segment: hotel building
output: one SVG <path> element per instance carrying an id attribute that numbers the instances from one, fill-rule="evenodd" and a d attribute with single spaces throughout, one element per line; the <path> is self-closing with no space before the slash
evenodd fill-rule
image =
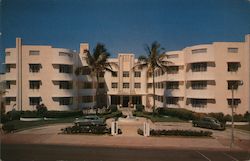
<path id="1" fill-rule="evenodd" d="M 109 61 L 118 64 L 118 68 L 114 67 L 115 73 L 104 73 L 99 84 L 102 94 L 101 101 L 103 106 L 114 104 L 126 107 L 136 104 L 143 104 L 149 109 L 153 104 L 152 74 L 155 74 L 156 100 L 157 107 L 183 108 L 198 112 L 222 112 L 226 114 L 231 114 L 232 92 L 232 87 L 234 92 L 234 104 L 236 107 L 236 113 L 244 114 L 250 107 L 250 88 L 249 84 L 250 72 L 250 35 L 246 35 L 244 42 L 215 42 L 211 44 L 190 46 L 178 51 L 166 52 L 167 60 L 172 62 L 166 72 L 157 69 L 154 73 L 148 73 L 146 69 L 138 70 L 132 69 L 138 61 L 133 53 L 119 53 L 117 58 L 110 58 Z M 93 107 L 95 104 L 95 92 L 96 82 L 87 71 L 77 76 L 74 71 L 78 67 L 86 65 L 84 51 L 89 48 L 88 43 L 80 43 L 80 53 L 67 49 L 55 48 L 51 46 L 23 45 L 20 38 L 16 38 L 16 48 L 7 48 L 5 58 L 6 72 L 3 79 L 6 84 L 6 92 L 4 96 L 6 111 L 10 111 L 14 108 L 17 110 L 35 110 L 36 105 L 42 103 L 46 105 L 49 110 L 72 110 Z M 237 82 L 243 82 L 242 86 Z"/>

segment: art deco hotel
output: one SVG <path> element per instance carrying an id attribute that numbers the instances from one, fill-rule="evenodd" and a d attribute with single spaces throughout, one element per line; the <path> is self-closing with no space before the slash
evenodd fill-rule
<path id="1" fill-rule="evenodd" d="M 101 99 L 103 106 L 114 104 L 124 107 L 136 104 L 142 104 L 148 109 L 152 107 L 153 103 L 153 95 L 152 74 L 155 75 L 156 107 L 183 108 L 198 112 L 222 112 L 226 114 L 231 114 L 232 94 L 232 90 L 234 93 L 234 104 L 236 107 L 236 112 L 243 114 L 249 110 L 250 98 L 250 88 L 249 84 L 250 72 L 250 35 L 246 35 L 244 42 L 216 42 L 209 44 L 190 46 L 178 51 L 172 51 L 166 52 L 167 60 L 172 62 L 166 72 L 157 69 L 154 73 L 149 73 L 146 69 L 140 70 L 132 70 L 138 60 L 133 53 L 118 53 L 117 57 L 108 59 L 108 61 L 117 63 L 119 67 L 113 68 L 116 72 L 112 73 L 106 72 L 103 74 L 99 84 L 103 95 Z M 5 49 L 5 65 L 6 71 L 1 77 L 1 81 L 5 83 L 5 88 L 6 92 L 4 96 L 6 111 L 14 109 L 19 110 L 35 110 L 36 105 L 42 103 L 46 105 L 49 110 L 69 110 L 90 108 L 95 105 L 95 81 L 87 72 L 77 76 L 74 71 L 78 67 L 86 65 L 85 58 L 86 54 L 84 51 L 90 47 L 87 43 L 81 43 L 79 52 L 67 49 L 59 48 L 55 48 L 51 46 L 29 45 L 22 44 L 21 38 L 16 38 L 16 47 Z"/>

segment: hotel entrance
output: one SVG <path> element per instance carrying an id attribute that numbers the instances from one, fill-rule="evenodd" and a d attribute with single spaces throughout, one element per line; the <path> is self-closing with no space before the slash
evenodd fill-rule
<path id="1" fill-rule="evenodd" d="M 137 104 L 142 104 L 142 96 L 136 95 L 137 96 L 121 95 L 111 95 L 111 104 L 116 105 L 122 105 L 122 107 L 129 107 L 130 103 L 134 105 Z"/>
<path id="2" fill-rule="evenodd" d="M 121 96 L 123 97 L 122 100 L 122 107 L 129 107 L 129 101 L 130 103 L 129 98 L 129 96 Z"/>

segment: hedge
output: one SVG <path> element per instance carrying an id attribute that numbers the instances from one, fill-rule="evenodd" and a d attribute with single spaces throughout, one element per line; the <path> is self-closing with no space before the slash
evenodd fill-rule
<path id="1" fill-rule="evenodd" d="M 114 104 L 110 105 L 108 109 L 112 112 L 116 112 L 118 110 L 117 105 L 112 105 Z"/>
<path id="2" fill-rule="evenodd" d="M 155 136 L 201 136 L 210 137 L 212 136 L 212 132 L 208 131 L 204 131 L 200 130 L 202 131 L 185 130 L 150 130 L 150 135 Z"/>
<path id="3" fill-rule="evenodd" d="M 144 105 L 138 104 L 136 104 L 136 111 L 142 112 L 143 110 L 144 112 Z"/>

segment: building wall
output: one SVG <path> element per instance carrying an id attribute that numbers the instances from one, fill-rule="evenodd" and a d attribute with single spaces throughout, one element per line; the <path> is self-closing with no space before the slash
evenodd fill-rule
<path id="1" fill-rule="evenodd" d="M 244 113 L 249 110 L 250 98 L 249 94 L 250 88 L 249 83 L 250 71 L 249 73 L 250 51 L 250 35 L 246 35 L 245 42 L 217 42 L 205 45 L 196 45 L 182 49 L 184 50 L 167 52 L 167 60 L 173 63 L 169 63 L 169 70 L 165 72 L 158 70 L 155 71 L 156 105 L 158 107 L 185 108 L 197 112 L 222 112 L 226 114 L 231 114 L 231 109 L 229 103 L 233 93 L 228 88 L 228 81 L 243 81 L 243 85 L 238 87 L 234 92 L 235 99 L 240 100 L 236 109 L 236 113 Z M 49 110 L 67 110 L 87 108 L 92 107 L 96 104 L 95 99 L 95 89 L 96 79 L 89 75 L 82 75 L 76 76 L 74 73 L 75 69 L 81 66 L 86 66 L 86 54 L 85 50 L 90 48 L 87 43 L 80 43 L 80 54 L 67 49 L 54 48 L 51 46 L 22 45 L 20 37 L 16 39 L 16 48 L 10 48 L 6 49 L 6 65 L 11 67 L 9 72 L 5 73 L 5 81 L 11 82 L 11 87 L 4 96 L 6 98 L 10 97 L 15 98 L 6 105 L 6 110 L 8 111 L 14 108 L 18 110 L 34 110 L 35 106 L 30 104 L 30 97 L 41 97 L 41 103 L 45 104 Z M 137 62 L 134 54 L 130 53 L 119 53 L 117 58 L 110 58 L 109 61 L 118 65 L 118 67 L 113 66 L 113 70 L 117 72 L 117 77 L 112 76 L 111 72 L 106 72 L 104 78 L 101 78 L 101 82 L 105 83 L 104 96 L 107 97 L 107 105 L 111 104 L 111 97 L 116 96 L 120 98 L 120 105 L 128 95 L 130 104 L 134 96 L 140 96 L 143 105 L 149 108 L 153 106 L 152 87 L 152 79 L 146 69 L 141 70 L 133 69 Z M 59 89 L 59 81 L 69 81 L 73 83 L 72 89 Z M 73 69 L 71 73 L 59 73 L 59 65 L 70 65 Z M 37 73 L 30 73 L 29 64 L 41 64 L 41 70 Z M 72 105 L 60 105 L 59 100 L 62 97 L 72 97 Z M 39 80 L 41 84 L 39 89 L 30 89 L 29 80 Z M 238 70 L 234 72 L 228 72 L 228 63 L 235 63 L 239 64 Z M 206 64 L 206 70 L 198 71 L 194 71 L 196 64 Z M 92 88 L 85 89 L 80 87 L 87 82 L 93 83 Z M 39 55 L 29 55 L 30 50 L 39 51 Z M 129 77 L 123 77 L 123 71 L 129 71 Z M 204 86 L 197 88 L 197 83 L 206 82 Z M 141 77 L 134 76 L 135 71 L 141 72 Z M 123 88 L 123 83 L 129 83 L 129 88 Z M 118 83 L 117 88 L 112 88 L 112 83 Z M 135 83 L 140 83 L 140 88 L 135 88 Z M 229 52 L 229 48 L 234 48 L 233 52 Z M 89 102 L 84 99 L 89 99 L 92 98 Z"/>

